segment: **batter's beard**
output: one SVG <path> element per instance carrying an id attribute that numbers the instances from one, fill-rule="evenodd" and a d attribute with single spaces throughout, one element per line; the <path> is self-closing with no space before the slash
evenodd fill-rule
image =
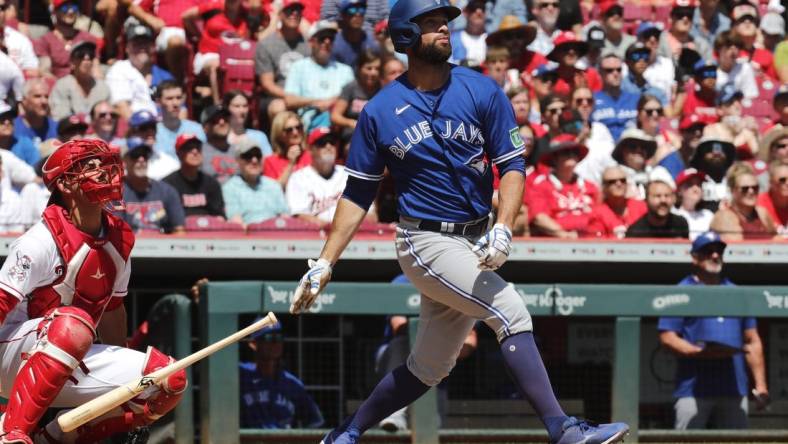
<path id="1" fill-rule="evenodd" d="M 435 43 L 427 45 L 420 41 L 420 44 L 415 48 L 414 55 L 419 59 L 430 64 L 439 65 L 448 61 L 452 53 L 452 50 L 450 42 L 444 49 L 440 47 Z"/>

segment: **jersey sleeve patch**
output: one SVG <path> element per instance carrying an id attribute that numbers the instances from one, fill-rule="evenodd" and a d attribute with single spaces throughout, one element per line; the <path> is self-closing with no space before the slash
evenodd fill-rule
<path id="1" fill-rule="evenodd" d="M 519 148 L 524 146 L 524 142 L 519 132 L 519 128 L 515 127 L 515 128 L 510 129 L 509 133 L 511 142 L 513 147 L 515 148 Z"/>

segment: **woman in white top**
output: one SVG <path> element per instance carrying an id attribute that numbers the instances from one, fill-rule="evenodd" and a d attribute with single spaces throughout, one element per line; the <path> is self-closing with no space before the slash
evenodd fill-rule
<path id="1" fill-rule="evenodd" d="M 689 227 L 689 233 L 690 241 L 694 241 L 697 236 L 709 230 L 710 224 L 713 218 L 714 213 L 707 209 L 698 209 L 698 205 L 701 201 L 703 196 L 702 185 L 705 179 L 705 174 L 694 168 L 689 168 L 679 173 L 676 179 L 678 194 L 677 207 L 673 209 L 673 213 L 682 216 L 687 220 Z"/>

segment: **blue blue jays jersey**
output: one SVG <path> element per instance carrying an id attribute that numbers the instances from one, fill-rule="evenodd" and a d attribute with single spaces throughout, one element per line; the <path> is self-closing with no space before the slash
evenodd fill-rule
<path id="1" fill-rule="evenodd" d="M 297 427 L 305 427 L 309 428 L 320 427 L 324 421 L 321 413 L 317 405 L 306 391 L 302 382 L 295 376 L 283 369 L 275 379 L 268 378 L 260 374 L 256 369 L 256 364 L 252 362 L 239 363 L 240 371 L 240 397 L 241 409 L 240 428 L 247 428 L 283 429 Z"/>
<path id="2" fill-rule="evenodd" d="M 354 178 L 370 181 L 380 181 L 387 166 L 394 179 L 398 196 L 398 210 L 400 215 L 421 219 L 452 222 L 465 222 L 482 218 L 490 213 L 493 185 L 491 162 L 497 165 L 502 175 L 512 169 L 525 173 L 524 148 L 509 100 L 493 80 L 469 69 L 452 65 L 449 79 L 442 88 L 432 91 L 419 91 L 402 75 L 379 92 L 367 103 L 359 117 L 351 142 L 346 168 L 347 173 Z"/>

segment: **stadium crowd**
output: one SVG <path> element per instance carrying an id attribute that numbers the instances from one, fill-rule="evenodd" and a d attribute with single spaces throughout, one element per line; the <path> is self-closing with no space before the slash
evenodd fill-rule
<path id="1" fill-rule="evenodd" d="M 123 217 L 136 229 L 178 234 L 191 230 L 247 230 L 291 224 L 309 229 L 325 228 L 330 222 L 347 177 L 342 165 L 358 116 L 368 100 L 407 69 L 403 55 L 394 53 L 385 22 L 393 0 L 52 0 L 0 1 L 0 232 L 18 232 L 38 221 L 49 195 L 40 178 L 43 161 L 64 141 L 86 137 L 101 138 L 120 149 L 125 165 Z M 464 15 L 451 23 L 452 62 L 493 77 L 509 97 L 526 147 L 529 176 L 515 235 L 567 238 L 679 237 L 692 239 L 711 228 L 728 240 L 781 238 L 788 234 L 788 41 L 785 37 L 786 7 L 778 1 L 660 0 L 650 1 L 456 0 Z M 396 184 L 385 178 L 367 222 L 374 225 L 396 222 Z M 474 129 L 456 128 L 470 141 Z M 479 173 L 490 174 L 491 164 L 484 162 Z"/>

